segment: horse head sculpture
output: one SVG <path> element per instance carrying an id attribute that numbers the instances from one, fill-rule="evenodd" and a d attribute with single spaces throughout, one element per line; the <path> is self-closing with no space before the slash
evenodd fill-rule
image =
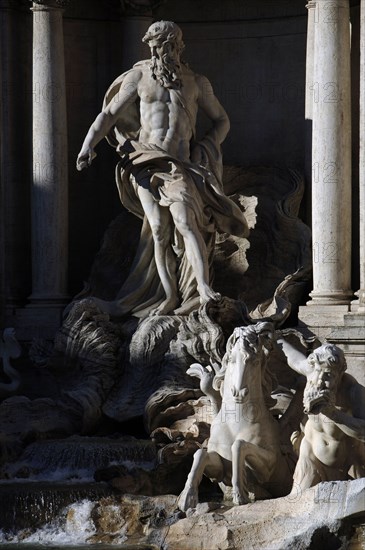
<path id="1" fill-rule="evenodd" d="M 231 495 L 235 504 L 244 504 L 249 502 L 248 475 L 253 477 L 254 481 L 274 496 L 289 493 L 292 482 L 290 467 L 283 456 L 280 445 L 280 436 L 278 423 L 269 410 L 270 396 L 272 388 L 272 376 L 267 367 L 267 358 L 272 348 L 275 337 L 275 329 L 273 323 L 265 321 L 235 329 L 227 342 L 226 352 L 222 361 L 222 367 L 212 379 L 213 390 L 220 390 L 221 398 L 220 408 L 213 420 L 207 447 L 196 451 L 191 469 L 184 489 L 179 498 L 179 507 L 184 510 L 196 506 L 198 499 L 198 488 L 203 474 L 218 482 L 225 493 L 227 487 L 232 487 Z M 195 365 L 192 374 L 200 376 L 204 369 Z"/>

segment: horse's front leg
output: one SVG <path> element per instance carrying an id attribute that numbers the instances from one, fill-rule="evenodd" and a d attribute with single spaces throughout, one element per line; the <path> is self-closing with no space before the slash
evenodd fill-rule
<path id="1" fill-rule="evenodd" d="M 198 503 L 198 489 L 204 473 L 206 472 L 209 477 L 214 478 L 223 478 L 223 464 L 218 454 L 214 452 L 210 453 L 205 449 L 199 449 L 194 453 L 193 463 L 184 488 L 178 499 L 178 506 L 183 512 L 190 508 L 195 508 Z"/>
<path id="2" fill-rule="evenodd" d="M 267 480 L 270 476 L 275 464 L 275 457 L 273 452 L 243 440 L 236 440 L 232 446 L 232 491 L 233 503 L 238 505 L 247 504 L 249 500 L 247 481 L 247 466 L 253 471 L 257 479 L 262 482 Z"/>
<path id="3" fill-rule="evenodd" d="M 232 493 L 233 503 L 239 505 L 247 504 L 249 500 L 247 481 L 246 462 L 246 457 L 245 446 L 248 444 L 243 440 L 235 440 L 232 446 Z"/>

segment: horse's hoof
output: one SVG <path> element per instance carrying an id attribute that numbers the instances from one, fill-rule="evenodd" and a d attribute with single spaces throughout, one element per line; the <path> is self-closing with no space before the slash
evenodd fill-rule
<path id="1" fill-rule="evenodd" d="M 183 490 L 178 499 L 177 504 L 179 509 L 186 512 L 189 508 L 194 508 L 197 506 L 198 502 L 198 497 L 197 492 L 191 489 L 187 489 L 189 490 Z"/>
<path id="2" fill-rule="evenodd" d="M 249 498 L 244 495 L 234 492 L 233 491 L 232 496 L 233 504 L 238 505 L 244 505 L 250 503 L 250 502 Z"/>

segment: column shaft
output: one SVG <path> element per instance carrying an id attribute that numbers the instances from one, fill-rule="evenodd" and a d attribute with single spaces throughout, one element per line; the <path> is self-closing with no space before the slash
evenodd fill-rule
<path id="1" fill-rule="evenodd" d="M 349 304 L 352 293 L 351 288 L 351 120 L 350 39 L 349 0 L 317 0 L 315 18 L 315 56 L 313 74 L 313 138 L 312 159 L 313 167 L 312 190 L 313 262 L 313 290 L 311 294 L 312 301 L 307 305 L 336 305 Z"/>
<path id="2" fill-rule="evenodd" d="M 32 200 L 32 294 L 30 298 L 33 303 L 53 303 L 65 300 L 67 293 L 68 227 L 67 146 L 66 102 L 62 13 L 62 8 L 46 4 L 39 5 L 34 3 L 33 8 L 33 177 Z"/>
<path id="3" fill-rule="evenodd" d="M 359 307 L 361 311 L 365 311 L 365 0 L 361 0 L 361 16 L 360 39 L 360 156 L 359 179 L 359 204 L 360 228 L 359 232 L 360 244 L 360 290 L 356 293 L 359 297 Z"/>

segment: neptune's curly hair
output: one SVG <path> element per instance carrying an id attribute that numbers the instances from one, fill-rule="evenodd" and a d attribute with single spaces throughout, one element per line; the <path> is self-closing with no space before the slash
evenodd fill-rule
<path id="1" fill-rule="evenodd" d="M 169 21 L 157 21 L 150 26 L 143 38 L 142 41 L 148 44 L 152 40 L 161 40 L 161 42 L 175 42 L 180 53 L 184 49 L 185 45 L 182 39 L 182 32 L 179 26 L 173 22 Z"/>

